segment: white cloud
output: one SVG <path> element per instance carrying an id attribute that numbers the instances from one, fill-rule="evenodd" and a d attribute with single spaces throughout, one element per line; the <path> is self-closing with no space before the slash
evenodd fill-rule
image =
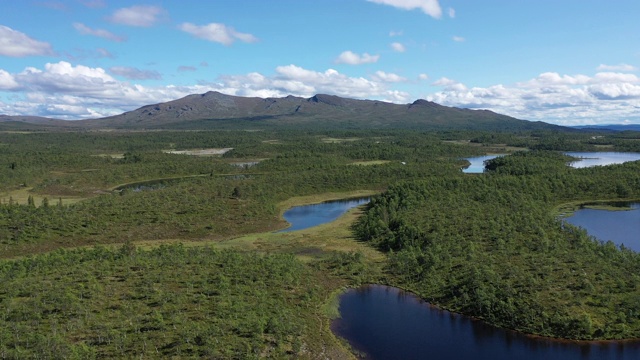
<path id="1" fill-rule="evenodd" d="M 32 67 L 28 67 L 20 73 L 15 75 L 16 80 L 22 85 L 32 90 L 47 92 L 58 92 L 72 94 L 80 96 L 84 95 L 89 96 L 105 92 L 110 88 L 117 85 L 117 81 L 109 75 L 101 68 L 91 68 L 83 65 L 73 66 L 70 63 L 63 61 L 56 63 L 46 63 L 44 71 Z"/>
<path id="2" fill-rule="evenodd" d="M 382 82 L 403 82 L 407 81 L 407 79 L 403 77 L 393 73 L 388 73 L 381 71 L 376 71 L 374 75 L 372 75 L 372 79 Z"/>
<path id="3" fill-rule="evenodd" d="M 0 69 L 0 90 L 10 90 L 18 88 L 19 86 L 12 74 L 11 74 L 4 70 Z"/>
<path id="4" fill-rule="evenodd" d="M 156 71 L 148 70 L 143 70 L 132 67 L 117 66 L 109 68 L 109 71 L 114 74 L 133 80 L 142 80 L 153 79 L 157 80 L 162 79 L 162 75 Z"/>
<path id="5" fill-rule="evenodd" d="M 164 9 L 158 6 L 143 5 L 139 5 L 126 8 L 122 8 L 117 10 L 110 16 L 106 19 L 114 23 L 131 26 L 140 27 L 149 27 L 155 25 L 165 13 Z"/>
<path id="6" fill-rule="evenodd" d="M 440 86 L 446 88 L 444 89 L 450 91 L 457 90 L 466 90 L 466 86 L 465 86 L 459 82 L 445 77 L 443 77 L 439 79 L 432 83 L 433 86 Z"/>
<path id="7" fill-rule="evenodd" d="M 126 37 L 119 36 L 112 33 L 106 30 L 102 29 L 93 29 L 81 23 L 74 23 L 73 26 L 78 32 L 84 35 L 90 35 L 100 37 L 109 40 L 117 42 L 121 42 L 126 40 Z"/>
<path id="8" fill-rule="evenodd" d="M 394 51 L 399 52 L 404 52 L 406 51 L 406 47 L 401 43 L 397 42 L 395 42 L 391 44 L 391 47 Z"/>
<path id="9" fill-rule="evenodd" d="M 53 55 L 53 51 L 49 43 L 40 41 L 33 39 L 21 32 L 12 29 L 6 26 L 0 25 L 0 56 L 21 57 L 39 55 Z"/>
<path id="10" fill-rule="evenodd" d="M 439 19 L 442 14 L 442 10 L 438 1 L 439 0 L 367 0 L 374 3 L 387 5 L 406 10 L 420 9 L 426 14 L 434 18 Z"/>
<path id="11" fill-rule="evenodd" d="M 77 65 L 62 61 L 47 64 L 42 68 L 27 67 L 21 72 L 13 74 L 0 69 L 0 90 L 11 92 L 12 104 L 0 103 L 0 112 L 15 115 L 36 115 L 72 119 L 114 115 L 149 104 L 172 100 L 191 94 L 215 90 L 227 94 L 241 96 L 278 97 L 290 95 L 308 97 L 321 93 L 361 99 L 373 99 L 401 103 L 409 103 L 417 98 L 400 89 L 399 81 L 410 81 L 396 74 L 379 71 L 367 78 L 349 76 L 334 69 L 318 71 L 303 68 L 292 64 L 275 68 L 272 74 L 252 73 L 222 76 L 209 83 L 202 83 L 186 86 L 167 85 L 163 86 L 144 86 L 115 78 L 102 68 Z M 444 105 L 476 109 L 487 109 L 521 119 L 538 120 L 567 125 L 572 124 L 617 123 L 625 121 L 640 123 L 640 79 L 637 75 L 621 72 L 601 72 L 590 75 L 571 75 L 547 72 L 525 81 L 507 85 L 500 84 L 486 87 L 471 87 L 447 77 L 441 77 L 430 84 L 440 88 L 422 97 Z M 110 68 L 111 73 L 129 74 L 130 79 L 136 78 L 135 68 Z M 429 80 L 426 74 L 419 74 L 418 80 Z"/>
<path id="12" fill-rule="evenodd" d="M 433 85 L 444 86 L 444 90 L 425 96 L 430 100 L 446 105 L 469 108 L 487 109 L 522 119 L 538 120 L 565 125 L 608 123 L 617 123 L 627 120 L 640 123 L 640 116 L 637 110 L 640 106 L 640 78 L 632 74 L 605 72 L 591 76 L 581 75 L 563 75 L 553 72 L 546 72 L 532 79 L 509 86 L 498 85 L 482 88 L 478 87 L 468 88 L 463 84 L 447 78 L 441 78 Z"/>
<path id="13" fill-rule="evenodd" d="M 374 63 L 378 61 L 380 55 L 371 55 L 367 53 L 363 53 L 361 56 L 351 51 L 343 51 L 338 57 L 335 61 L 337 63 L 341 63 L 353 65 L 356 65 L 368 63 Z"/>
<path id="14" fill-rule="evenodd" d="M 389 36 L 392 37 L 402 36 L 403 35 L 403 31 L 390 31 Z"/>
<path id="15" fill-rule="evenodd" d="M 18 74 L 0 73 L 0 83 L 4 90 L 14 91 L 14 94 L 21 94 L 25 98 L 10 105 L 4 104 L 2 112 L 13 115 L 31 115 L 48 116 L 66 119 L 91 118 L 115 115 L 149 104 L 173 100 L 191 94 L 215 90 L 227 94 L 241 96 L 280 97 L 290 95 L 309 97 L 319 93 L 331 94 L 350 98 L 371 99 L 406 103 L 411 100 L 409 93 L 388 88 L 389 83 L 375 78 L 350 77 L 333 69 L 322 72 L 305 69 L 295 65 L 279 66 L 271 76 L 253 72 L 243 75 L 228 75 L 219 77 L 215 82 L 184 86 L 172 85 L 149 87 L 118 80 L 107 73 L 104 69 L 71 64 L 63 61 L 57 63 L 49 63 L 42 69 L 28 67 Z M 135 68 L 115 68 L 108 69 L 113 73 L 131 78 L 142 77 Z M 382 73 L 389 80 L 398 79 L 397 75 Z"/>
<path id="16" fill-rule="evenodd" d="M 448 14 L 450 18 L 455 18 L 456 14 L 455 9 L 451 8 L 448 8 Z"/>
<path id="17" fill-rule="evenodd" d="M 464 42 L 466 38 L 458 36 L 454 36 L 452 37 L 453 41 L 458 42 Z"/>
<path id="18" fill-rule="evenodd" d="M 223 24 L 217 23 L 211 23 L 206 25 L 200 26 L 190 23 L 184 23 L 179 26 L 179 29 L 183 31 L 205 40 L 220 43 L 226 45 L 230 45 L 237 40 L 248 43 L 253 43 L 259 40 L 252 34 L 238 32 L 234 29 Z"/>
<path id="19" fill-rule="evenodd" d="M 626 64 L 622 63 L 624 64 L 612 65 L 600 64 L 597 68 L 598 71 L 613 71 L 630 72 L 634 72 L 638 70 L 635 66 L 630 65 Z"/>
<path id="20" fill-rule="evenodd" d="M 597 73 L 593 79 L 591 79 L 591 82 L 600 83 L 625 82 L 632 83 L 636 83 L 640 82 L 640 78 L 633 74 L 624 73 L 606 72 L 600 72 L 602 73 Z"/>

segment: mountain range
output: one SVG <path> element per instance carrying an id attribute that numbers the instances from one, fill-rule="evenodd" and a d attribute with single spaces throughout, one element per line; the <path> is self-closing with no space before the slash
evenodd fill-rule
<path id="1" fill-rule="evenodd" d="M 96 119 L 68 121 L 37 117 L 0 115 L 0 128 L 21 129 L 33 128 L 50 129 L 123 129 L 128 130 L 151 129 L 181 129 L 185 130 L 228 129 L 292 128 L 305 129 L 399 129 L 444 130 L 454 129 L 507 131 L 512 130 L 522 130 L 567 129 L 562 127 L 541 122 L 534 122 L 518 119 L 486 110 L 474 110 L 443 106 L 427 100 L 417 100 L 409 104 L 397 104 L 374 100 L 361 100 L 321 94 L 308 98 L 290 96 L 278 98 L 238 97 L 212 91 L 202 94 L 193 94 L 176 100 L 145 106 L 119 115 Z"/>

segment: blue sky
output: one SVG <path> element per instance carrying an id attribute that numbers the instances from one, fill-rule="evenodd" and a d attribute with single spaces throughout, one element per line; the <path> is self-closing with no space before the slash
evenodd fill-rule
<path id="1" fill-rule="evenodd" d="M 634 0 L 388 0 L 224 0 L 195 1 L 37 0 L 11 1 L 0 1 L 0 114 L 44 116 L 65 119 L 92 118 L 118 114 L 148 104 L 167 101 L 212 90 L 236 96 L 278 97 L 290 95 L 309 97 L 318 93 L 402 103 L 426 99 L 450 106 L 491 110 L 523 119 L 567 125 L 610 123 L 640 123 L 640 1 Z"/>

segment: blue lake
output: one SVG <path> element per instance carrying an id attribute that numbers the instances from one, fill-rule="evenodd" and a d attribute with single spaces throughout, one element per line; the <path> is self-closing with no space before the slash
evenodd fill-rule
<path id="1" fill-rule="evenodd" d="M 640 253 L 640 203 L 620 204 L 622 206 L 629 206 L 632 210 L 618 211 L 613 211 L 593 209 L 586 208 L 575 211 L 573 215 L 563 219 L 570 224 L 584 228 L 589 234 L 603 241 L 612 240 L 616 245 L 624 244 L 624 246 Z"/>
<path id="2" fill-rule="evenodd" d="M 342 215 L 350 209 L 370 202 L 370 197 L 362 198 L 348 199 L 294 207 L 286 211 L 283 215 L 284 219 L 291 224 L 291 226 L 278 232 L 287 232 L 305 229 L 333 221 Z"/>
<path id="3" fill-rule="evenodd" d="M 471 163 L 468 167 L 462 169 L 463 173 L 484 173 L 484 162 L 495 158 L 501 156 L 505 156 L 502 154 L 498 154 L 496 155 L 488 155 L 475 157 L 463 158 Z"/>
<path id="4" fill-rule="evenodd" d="M 640 153 L 605 152 L 565 152 L 565 154 L 578 158 L 582 158 L 581 160 L 569 163 L 570 167 L 579 168 L 598 166 L 604 166 L 614 164 L 619 164 L 630 161 L 640 160 Z"/>
<path id="5" fill-rule="evenodd" d="M 366 359 L 401 359 L 405 360 L 422 359 L 534 360 L 606 360 L 610 359 L 623 360 L 640 359 L 640 341 L 591 343 L 583 342 L 560 341 L 544 338 L 532 337 L 511 331 L 493 327 L 479 321 L 438 309 L 424 302 L 415 296 L 396 288 L 377 285 L 371 285 L 357 289 L 350 289 L 340 297 L 340 308 L 341 318 L 331 323 L 334 333 L 346 339 L 354 349 L 366 354 Z"/>

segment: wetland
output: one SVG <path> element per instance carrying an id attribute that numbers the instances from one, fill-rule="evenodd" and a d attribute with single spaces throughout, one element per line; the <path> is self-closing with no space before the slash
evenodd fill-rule
<path id="1" fill-rule="evenodd" d="M 0 221 L 0 355 L 10 358 L 63 356 L 76 359 L 151 357 L 272 358 L 353 358 L 355 353 L 332 333 L 330 324 L 339 304 L 330 300 L 344 289 L 375 283 L 406 289 L 432 305 L 461 314 L 458 323 L 478 319 L 485 327 L 514 329 L 522 333 L 576 340 L 612 340 L 640 338 L 640 259 L 637 252 L 593 239 L 585 230 L 564 226 L 553 210 L 564 203 L 640 199 L 640 171 L 638 162 L 578 169 L 566 166 L 566 151 L 593 151 L 592 134 L 447 132 L 440 133 L 393 130 L 343 131 L 261 131 L 46 132 L 1 133 Z M 370 198 L 368 205 L 352 208 L 332 222 L 288 232 L 276 232 L 287 227 L 286 211 L 294 206 L 358 197 Z M 599 136 L 596 144 L 618 152 L 638 152 L 639 136 L 627 133 Z M 461 173 L 461 159 L 502 152 L 506 155 L 487 162 L 489 170 L 479 177 Z M 207 156 L 166 153 L 166 149 L 232 149 L 222 154 Z M 111 191 L 124 183 L 129 190 Z M 153 191 L 129 191 L 141 186 Z"/>

